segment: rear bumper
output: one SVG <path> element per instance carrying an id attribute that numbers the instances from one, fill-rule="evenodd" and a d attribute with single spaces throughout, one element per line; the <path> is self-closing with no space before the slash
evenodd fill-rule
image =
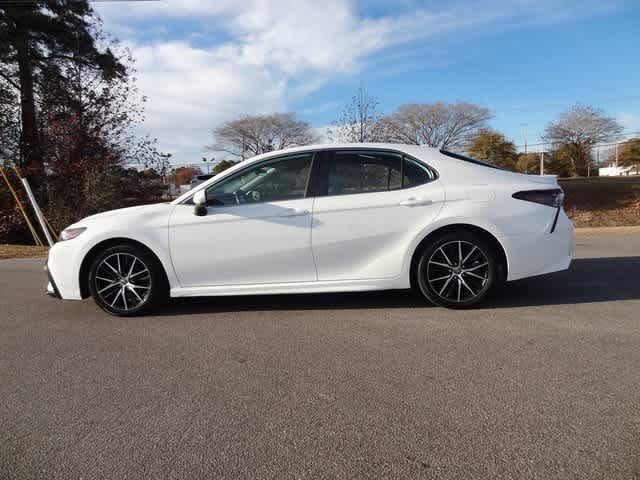
<path id="1" fill-rule="evenodd" d="M 574 232 L 573 225 L 562 209 L 558 216 L 553 233 L 546 231 L 542 233 L 510 236 L 499 238 L 506 252 L 508 267 L 508 281 L 559 271 L 568 269 L 573 257 L 573 242 Z"/>

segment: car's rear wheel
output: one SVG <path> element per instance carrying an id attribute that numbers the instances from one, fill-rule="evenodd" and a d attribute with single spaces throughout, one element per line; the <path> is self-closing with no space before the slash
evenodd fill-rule
<path id="1" fill-rule="evenodd" d="M 423 249 L 418 260 L 414 281 L 422 295 L 435 304 L 450 308 L 466 308 L 477 304 L 485 298 L 498 278 L 496 255 L 489 244 L 481 237 L 473 233 L 461 230 L 442 235 Z"/>
<path id="2" fill-rule="evenodd" d="M 110 314 L 121 316 L 130 316 L 149 311 L 167 297 L 166 290 L 166 281 L 161 266 L 156 258 L 143 249 L 133 245 L 123 244 L 109 247 L 98 254 L 93 260 L 89 274 L 89 290 L 97 305 Z"/>

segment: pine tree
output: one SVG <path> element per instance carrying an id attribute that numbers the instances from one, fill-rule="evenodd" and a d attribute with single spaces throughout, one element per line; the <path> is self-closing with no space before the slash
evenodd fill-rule
<path id="1" fill-rule="evenodd" d="M 17 162 L 24 169 L 34 188 L 40 184 L 43 162 L 43 152 L 38 120 L 37 97 L 39 93 L 37 86 L 39 78 L 46 69 L 59 75 L 65 74 L 58 66 L 65 62 L 73 62 L 96 70 L 107 79 L 125 75 L 125 68 L 109 49 L 100 50 L 93 25 L 96 18 L 87 0 L 35 0 L 27 2 L 8 2 L 0 5 L 0 78 L 19 92 L 21 117 L 20 158 Z"/>

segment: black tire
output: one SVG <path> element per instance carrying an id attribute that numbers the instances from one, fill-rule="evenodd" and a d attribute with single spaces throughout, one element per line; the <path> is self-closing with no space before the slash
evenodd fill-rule
<path id="1" fill-rule="evenodd" d="M 420 252 L 414 272 L 414 284 L 421 295 L 434 304 L 449 308 L 469 308 L 484 300 L 494 285 L 499 282 L 500 274 L 495 252 L 491 245 L 480 236 L 472 232 L 460 230 L 443 234 L 430 243 Z"/>
<path id="2" fill-rule="evenodd" d="M 168 299 L 168 286 L 164 270 L 158 259 L 144 249 L 134 245 L 125 243 L 111 246 L 98 253 L 93 260 L 89 273 L 89 290 L 96 304 L 107 313 L 117 316 L 133 316 L 148 312 Z"/>

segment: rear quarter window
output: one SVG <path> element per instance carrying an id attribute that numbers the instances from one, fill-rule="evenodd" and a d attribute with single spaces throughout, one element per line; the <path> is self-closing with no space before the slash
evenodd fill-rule
<path id="1" fill-rule="evenodd" d="M 435 173 L 425 165 L 409 157 L 405 156 L 403 158 L 403 177 L 402 188 L 409 188 L 425 184 L 435 179 Z"/>

